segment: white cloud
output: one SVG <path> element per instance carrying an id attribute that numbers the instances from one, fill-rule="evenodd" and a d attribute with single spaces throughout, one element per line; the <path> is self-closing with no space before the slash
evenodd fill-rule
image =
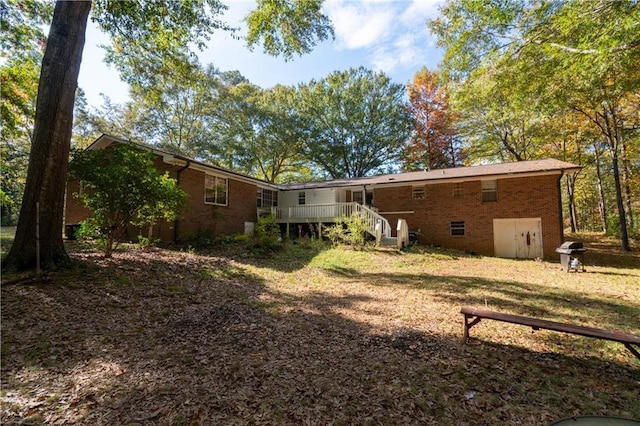
<path id="1" fill-rule="evenodd" d="M 425 47 L 419 44 L 419 39 L 415 34 L 407 33 L 395 38 L 391 43 L 378 46 L 372 53 L 371 58 L 371 62 L 374 68 L 384 72 L 389 73 L 399 68 L 407 68 L 420 66 L 424 64 L 427 53 Z"/>
<path id="2" fill-rule="evenodd" d="M 431 19 L 437 17 L 439 14 L 439 6 L 444 2 L 441 0 L 412 0 L 409 5 L 403 13 L 401 17 L 404 22 L 410 22 L 421 21 L 426 26 L 427 19 Z"/>
<path id="3" fill-rule="evenodd" d="M 347 50 L 365 49 L 370 62 L 368 66 L 386 73 L 390 73 L 401 68 L 421 67 L 427 60 L 428 49 L 433 47 L 433 41 L 426 26 L 427 20 L 436 17 L 441 0 L 405 0 L 401 1 L 375 0 L 352 1 L 348 0 L 328 0 L 325 4 L 325 11 L 332 21 L 335 29 L 337 48 Z"/>
<path id="4" fill-rule="evenodd" d="M 325 3 L 325 9 L 334 26 L 338 47 L 349 50 L 373 47 L 390 34 L 394 14 L 387 2 L 356 2 L 341 0 L 330 0 Z"/>

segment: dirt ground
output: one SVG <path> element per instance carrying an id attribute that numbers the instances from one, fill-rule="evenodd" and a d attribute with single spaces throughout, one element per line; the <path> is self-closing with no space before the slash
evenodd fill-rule
<path id="1" fill-rule="evenodd" d="M 620 344 L 488 321 L 474 327 L 470 343 L 461 344 L 463 304 L 640 334 L 640 267 L 589 265 L 585 274 L 566 274 L 554 263 L 484 258 L 436 250 L 419 250 L 405 253 L 373 249 L 359 252 L 347 249 L 292 248 L 283 254 L 257 257 L 237 248 L 204 252 L 157 249 L 146 252 L 131 248 L 106 259 L 93 249 L 71 248 L 72 256 L 82 264 L 75 270 L 51 274 L 51 282 L 2 286 L 2 380 L 0 421 L 4 424 L 163 425 L 232 425 L 473 424 L 543 425 L 573 415 L 603 415 L 640 418 L 640 362 Z"/>

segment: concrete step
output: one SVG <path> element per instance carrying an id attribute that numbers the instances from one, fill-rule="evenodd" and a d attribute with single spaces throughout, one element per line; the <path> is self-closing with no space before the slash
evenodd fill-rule
<path id="1" fill-rule="evenodd" d="M 385 247 L 396 247 L 397 245 L 397 237 L 382 237 L 381 241 L 380 242 L 380 246 Z"/>

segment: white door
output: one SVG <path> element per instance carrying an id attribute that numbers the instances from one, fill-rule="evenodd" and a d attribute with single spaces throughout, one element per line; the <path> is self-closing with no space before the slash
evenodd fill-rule
<path id="1" fill-rule="evenodd" d="M 540 218 L 521 218 L 517 219 L 494 219 L 493 227 L 494 233 L 494 248 L 495 256 L 510 258 L 519 258 L 534 259 L 542 256 L 543 252 L 542 241 L 541 222 Z"/>

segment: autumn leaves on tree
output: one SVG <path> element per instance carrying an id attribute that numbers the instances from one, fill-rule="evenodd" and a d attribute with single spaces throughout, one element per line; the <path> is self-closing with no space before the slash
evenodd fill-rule
<path id="1" fill-rule="evenodd" d="M 461 147 L 461 142 L 455 127 L 457 116 L 449 107 L 449 100 L 445 86 L 441 83 L 438 74 L 423 67 L 414 77 L 413 82 L 408 85 L 408 109 L 414 120 L 414 131 L 409 142 L 404 158 L 404 169 L 408 171 L 419 170 L 430 170 L 434 169 L 459 166 L 463 163 L 465 156 Z"/>

